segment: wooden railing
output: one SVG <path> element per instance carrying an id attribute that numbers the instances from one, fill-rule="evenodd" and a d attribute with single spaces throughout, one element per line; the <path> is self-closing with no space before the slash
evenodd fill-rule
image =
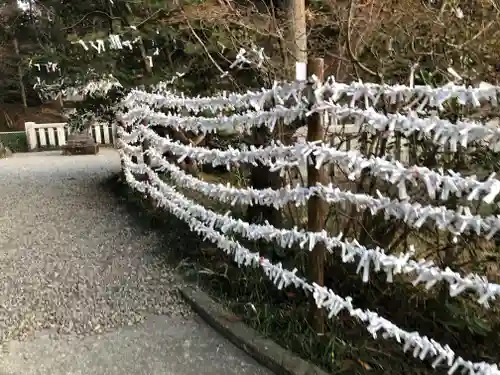
<path id="1" fill-rule="evenodd" d="M 66 144 L 67 137 L 71 133 L 66 123 L 43 123 L 25 122 L 25 129 L 27 137 L 28 145 L 30 151 L 48 149 L 57 149 Z M 96 124 L 91 127 L 89 131 L 97 144 L 104 145 L 114 146 L 116 139 L 116 130 L 115 125 L 103 124 Z"/>

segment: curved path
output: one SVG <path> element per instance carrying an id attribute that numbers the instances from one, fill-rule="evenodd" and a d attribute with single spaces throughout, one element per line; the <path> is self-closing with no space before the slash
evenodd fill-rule
<path id="1" fill-rule="evenodd" d="M 177 295 L 175 272 L 159 262 L 150 251 L 161 241 L 154 233 L 146 234 L 135 228 L 124 207 L 118 205 L 115 198 L 101 188 L 101 182 L 119 171 L 119 159 L 115 151 L 103 149 L 98 156 L 63 156 L 58 152 L 19 154 L 0 161 L 0 353 L 0 375 L 65 374 L 120 375 L 271 374 L 197 318 Z"/>

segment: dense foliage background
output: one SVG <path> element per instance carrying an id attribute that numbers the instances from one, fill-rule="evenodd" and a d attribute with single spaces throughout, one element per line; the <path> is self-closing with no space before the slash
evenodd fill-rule
<path id="1" fill-rule="evenodd" d="M 182 89 L 191 93 L 220 89 L 262 85 L 275 79 L 293 77 L 293 41 L 290 37 L 290 17 L 286 1 L 260 0 L 251 1 L 213 0 L 168 1 L 158 0 L 100 0 L 89 2 L 64 0 L 6 0 L 0 8 L 0 105 L 7 105 L 3 112 L 10 113 L 8 104 L 22 102 L 23 83 L 28 107 L 41 104 L 38 95 L 33 89 L 37 75 L 49 83 L 62 78 L 58 73 L 39 72 L 29 64 L 56 62 L 60 65 L 62 77 L 70 81 L 87 76 L 90 68 L 95 76 L 111 72 L 124 84 L 133 85 L 152 83 L 179 72 L 186 73 L 182 82 Z M 333 74 L 340 80 L 359 78 L 367 80 L 407 81 L 411 66 L 418 64 L 416 79 L 433 85 L 449 78 L 447 68 L 451 66 L 465 79 L 473 82 L 479 80 L 494 82 L 498 75 L 499 48 L 498 7 L 494 1 L 360 0 L 337 1 L 325 0 L 311 0 L 307 11 L 309 31 L 309 55 L 326 58 L 328 74 Z M 269 65 L 258 71 L 233 73 L 234 79 L 220 79 L 221 70 L 226 70 L 240 47 L 250 49 L 252 45 L 262 47 L 271 58 Z M 105 37 L 111 34 L 120 34 L 128 38 L 142 37 L 143 43 L 132 50 L 107 51 L 96 58 L 97 52 L 91 48 L 88 52 L 74 42 L 80 38 L 87 41 Z M 157 47 L 159 52 L 154 58 L 154 68 L 147 67 L 146 56 L 153 54 Z"/>

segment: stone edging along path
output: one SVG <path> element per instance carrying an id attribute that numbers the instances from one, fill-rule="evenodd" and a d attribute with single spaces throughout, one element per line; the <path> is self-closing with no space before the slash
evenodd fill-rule
<path id="1" fill-rule="evenodd" d="M 329 375 L 325 371 L 293 354 L 289 351 L 280 346 L 273 341 L 262 336 L 256 331 L 240 321 L 232 321 L 224 317 L 233 315 L 227 311 L 219 304 L 214 301 L 209 295 L 195 287 L 183 287 L 180 291 L 185 300 L 190 304 L 194 311 L 198 313 L 209 325 L 239 348 L 243 350 L 259 362 L 277 374 L 296 375 Z"/>

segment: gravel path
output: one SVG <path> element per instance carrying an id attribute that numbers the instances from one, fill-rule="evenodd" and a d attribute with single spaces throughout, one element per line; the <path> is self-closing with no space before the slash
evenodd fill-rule
<path id="1" fill-rule="evenodd" d="M 171 320 L 170 325 L 186 324 L 206 336 L 206 342 L 218 341 L 228 346 L 222 339 L 195 320 L 189 309 L 177 295 L 173 271 L 158 263 L 150 251 L 158 244 L 159 238 L 153 233 L 147 235 L 135 229 L 124 208 L 116 204 L 116 200 L 99 186 L 103 180 L 119 171 L 119 158 L 114 150 L 102 150 L 98 156 L 61 156 L 59 152 L 17 154 L 12 158 L 0 161 L 0 265 L 0 345 L 9 346 L 9 342 L 33 341 L 40 332 L 52 332 L 51 337 L 79 337 L 112 333 L 122 327 L 133 326 L 141 322 L 147 325 L 148 316 L 162 315 Z M 232 365 L 230 373 L 245 373 L 250 365 L 252 374 L 265 374 L 250 359 L 232 348 L 240 366 Z"/>

